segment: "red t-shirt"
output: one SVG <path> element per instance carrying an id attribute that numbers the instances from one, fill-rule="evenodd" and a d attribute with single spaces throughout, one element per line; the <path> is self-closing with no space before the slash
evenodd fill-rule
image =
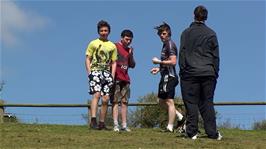
<path id="1" fill-rule="evenodd" d="M 117 48 L 118 55 L 117 64 L 116 71 L 115 80 L 121 81 L 125 81 L 129 83 L 130 83 L 130 78 L 128 74 L 128 67 L 130 67 L 130 57 L 131 57 L 129 53 L 129 49 L 131 48 L 124 47 L 121 42 L 119 42 L 115 44 Z"/>

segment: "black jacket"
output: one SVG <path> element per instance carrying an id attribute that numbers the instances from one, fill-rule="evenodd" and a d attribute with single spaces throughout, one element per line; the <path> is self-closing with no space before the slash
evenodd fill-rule
<path id="1" fill-rule="evenodd" d="M 190 27 L 183 31 L 181 38 L 179 58 L 180 76 L 181 78 L 195 76 L 213 76 L 217 78 L 218 77 L 219 69 L 219 47 L 217 37 L 215 32 L 204 24 L 204 23 L 197 22 L 193 22 L 190 26 Z"/>

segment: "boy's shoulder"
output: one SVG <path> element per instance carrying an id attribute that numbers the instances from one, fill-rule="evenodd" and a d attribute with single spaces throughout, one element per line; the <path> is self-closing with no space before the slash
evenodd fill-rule
<path id="1" fill-rule="evenodd" d="M 95 44 L 100 43 L 100 41 L 97 37 L 97 39 L 95 39 L 91 41 L 90 40 L 90 44 Z"/>

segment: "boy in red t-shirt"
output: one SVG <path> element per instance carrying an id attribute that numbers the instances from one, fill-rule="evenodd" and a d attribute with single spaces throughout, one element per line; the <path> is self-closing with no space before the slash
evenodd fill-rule
<path id="1" fill-rule="evenodd" d="M 115 84 L 113 88 L 113 95 L 111 96 L 112 110 L 113 111 L 114 131 L 128 131 L 126 132 L 132 131 L 128 128 L 127 123 L 127 108 L 128 100 L 130 97 L 130 78 L 128 74 L 128 68 L 134 68 L 135 66 L 135 61 L 133 57 L 133 48 L 128 46 L 132 43 L 133 35 L 132 31 L 128 30 L 123 30 L 121 34 L 121 41 L 115 44 L 117 48 L 118 56 L 116 69 L 115 78 Z M 118 122 L 118 112 L 119 106 L 118 108 L 119 101 L 121 105 L 122 127 L 121 130 Z"/>

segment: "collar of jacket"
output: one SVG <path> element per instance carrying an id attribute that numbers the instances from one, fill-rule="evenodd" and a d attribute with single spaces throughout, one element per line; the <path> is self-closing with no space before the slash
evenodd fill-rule
<path id="1" fill-rule="evenodd" d="M 195 26 L 206 25 L 204 24 L 206 23 L 202 22 L 194 21 L 196 22 L 192 22 L 190 26 L 191 28 L 191 26 Z"/>

